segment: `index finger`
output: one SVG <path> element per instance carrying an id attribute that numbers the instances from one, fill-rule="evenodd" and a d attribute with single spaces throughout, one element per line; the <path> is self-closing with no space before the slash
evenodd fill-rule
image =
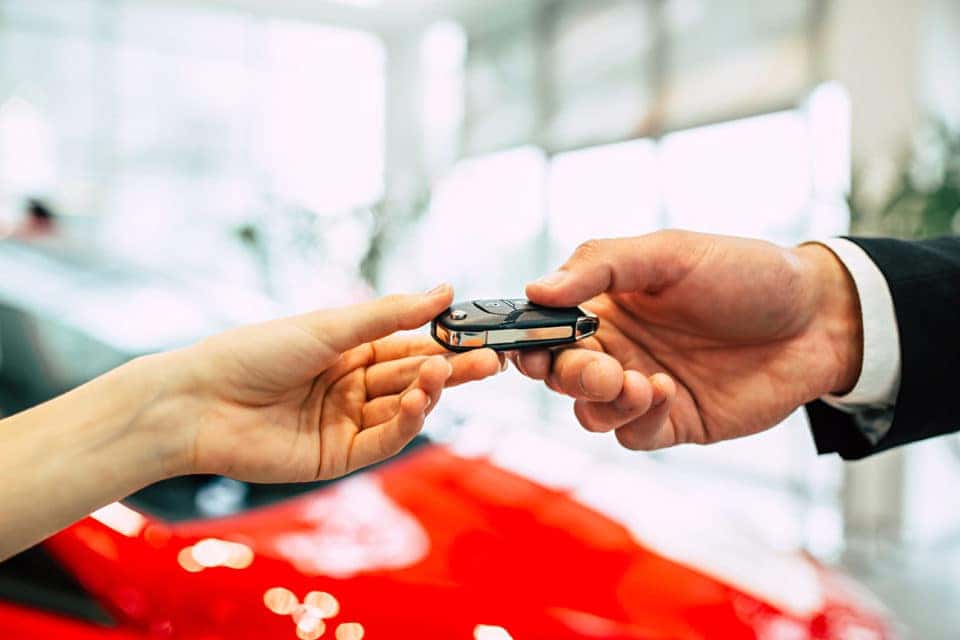
<path id="1" fill-rule="evenodd" d="M 396 294 L 343 308 L 313 312 L 292 318 L 300 327 L 315 337 L 334 353 L 339 354 L 365 343 L 379 339 L 401 330 L 415 329 L 427 323 L 451 304 L 453 297 L 452 287 L 445 283 L 424 294 Z"/>
<path id="2" fill-rule="evenodd" d="M 698 263 L 710 248 L 710 236 L 680 231 L 660 231 L 638 237 L 591 240 L 580 245 L 564 265 L 554 272 L 526 286 L 526 293 L 530 300 L 548 306 L 574 306 L 605 292 L 656 292 L 682 279 L 689 270 Z"/>

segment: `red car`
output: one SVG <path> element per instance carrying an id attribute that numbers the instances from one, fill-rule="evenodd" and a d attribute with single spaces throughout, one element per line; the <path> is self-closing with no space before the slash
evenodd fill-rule
<path id="1" fill-rule="evenodd" d="M 564 489 L 550 488 L 495 464 L 422 439 L 393 462 L 322 486 L 257 485 L 244 488 L 243 504 L 224 517 L 198 517 L 197 496 L 216 479 L 197 477 L 173 479 L 146 489 L 126 504 L 113 504 L 0 566 L 0 639 L 9 640 L 45 638 L 172 639 L 316 638 L 359 639 L 640 639 L 880 640 L 893 637 L 888 619 L 852 582 L 801 555 L 777 554 L 745 541 L 738 543 L 693 531 L 693 545 L 658 518 L 664 504 L 648 500 L 640 482 L 630 501 L 594 477 Z"/>

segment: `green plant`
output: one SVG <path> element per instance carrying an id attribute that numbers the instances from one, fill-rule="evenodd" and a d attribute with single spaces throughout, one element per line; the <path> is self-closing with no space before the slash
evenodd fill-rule
<path id="1" fill-rule="evenodd" d="M 920 131 L 908 152 L 904 153 L 893 190 L 871 216 L 863 205 L 858 182 L 855 182 L 851 201 L 854 229 L 872 231 L 898 236 L 918 238 L 960 233 L 960 131 L 937 119 L 931 119 Z"/>

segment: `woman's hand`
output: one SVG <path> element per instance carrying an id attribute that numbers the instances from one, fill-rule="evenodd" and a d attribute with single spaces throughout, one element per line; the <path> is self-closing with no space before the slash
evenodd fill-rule
<path id="1" fill-rule="evenodd" d="M 418 328 L 447 307 L 453 298 L 450 286 L 442 286 L 426 294 L 395 296 L 337 310 L 321 311 L 230 331 L 185 349 L 136 359 L 55 399 L 0 422 L 0 561 L 96 509 L 166 477 L 191 473 L 218 473 L 244 480 L 267 482 L 304 481 L 337 476 L 383 459 L 399 451 L 419 431 L 428 412 L 435 406 L 443 387 L 493 375 L 502 364 L 495 353 L 486 349 L 461 355 L 448 355 L 428 337 L 388 336 L 399 330 Z"/>
<path id="2" fill-rule="evenodd" d="M 172 355 L 184 369 L 177 393 L 185 410 L 179 426 L 183 436 L 178 472 L 215 473 L 249 481 L 266 482 L 308 481 L 339 476 L 382 460 L 400 451 L 420 430 L 443 388 L 493 375 L 501 368 L 501 361 L 491 349 L 456 355 L 447 353 L 428 336 L 390 336 L 396 331 L 418 328 L 448 307 L 453 298 L 450 286 L 443 285 L 426 294 L 398 295 L 340 309 L 320 311 L 229 331 Z"/>

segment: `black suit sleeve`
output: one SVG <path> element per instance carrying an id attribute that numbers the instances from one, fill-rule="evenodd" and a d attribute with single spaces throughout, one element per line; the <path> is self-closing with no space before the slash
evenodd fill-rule
<path id="1" fill-rule="evenodd" d="M 806 406 L 817 448 L 820 453 L 836 452 L 845 459 L 858 459 L 903 444 L 960 430 L 960 408 L 956 399 L 960 391 L 960 238 L 943 238 L 913 242 L 885 239 L 849 238 L 864 250 L 877 265 L 886 279 L 890 289 L 897 319 L 901 353 L 901 382 L 890 428 L 876 444 L 871 443 L 858 426 L 856 417 L 817 401 Z"/>

